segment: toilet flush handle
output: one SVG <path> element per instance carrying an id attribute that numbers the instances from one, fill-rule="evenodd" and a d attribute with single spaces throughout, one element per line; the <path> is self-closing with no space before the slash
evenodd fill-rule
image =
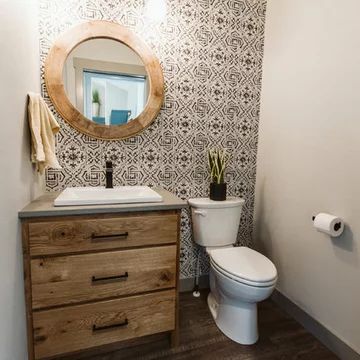
<path id="1" fill-rule="evenodd" d="M 203 216 L 205 217 L 207 214 L 207 212 L 203 210 L 194 210 L 194 214 L 198 215 Z"/>

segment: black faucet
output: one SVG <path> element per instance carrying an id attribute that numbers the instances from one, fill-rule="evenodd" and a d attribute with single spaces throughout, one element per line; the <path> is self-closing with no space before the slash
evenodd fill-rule
<path id="1" fill-rule="evenodd" d="M 113 188 L 113 166 L 112 161 L 106 161 L 106 188 Z"/>

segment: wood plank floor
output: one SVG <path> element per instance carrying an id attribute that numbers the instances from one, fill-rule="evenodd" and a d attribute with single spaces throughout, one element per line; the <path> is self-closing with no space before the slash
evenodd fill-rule
<path id="1" fill-rule="evenodd" d="M 325 347 L 299 324 L 283 312 L 270 300 L 259 304 L 259 324 L 260 338 L 257 344 L 250 346 L 240 345 L 230 340 L 219 331 L 212 319 L 206 301 L 207 292 L 203 290 L 201 298 L 194 298 L 191 293 L 180 294 L 180 347 L 170 349 L 168 339 L 163 336 L 152 342 L 134 346 L 100 355 L 93 356 L 87 355 L 73 357 L 73 359 L 99 360 L 138 359 L 146 360 L 161 359 L 210 359 L 273 360 L 277 359 L 286 360 L 296 359 L 307 360 L 332 360 L 338 358 Z"/>

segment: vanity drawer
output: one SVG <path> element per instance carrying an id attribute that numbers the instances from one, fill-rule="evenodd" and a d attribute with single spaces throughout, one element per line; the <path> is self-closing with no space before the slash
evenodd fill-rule
<path id="1" fill-rule="evenodd" d="M 88 348 L 142 336 L 173 330 L 175 326 L 175 290 L 168 290 L 150 294 L 100 302 L 91 304 L 71 306 L 65 308 L 34 312 L 33 315 L 35 358 L 41 358 Z"/>
<path id="2" fill-rule="evenodd" d="M 32 293 L 32 307 L 36 309 L 95 300 L 162 289 L 176 287 L 176 245 L 147 248 L 66 256 L 31 259 Z"/>
<path id="3" fill-rule="evenodd" d="M 165 213 L 156 215 L 144 215 L 122 216 L 107 218 L 93 218 L 79 219 L 73 218 L 66 220 L 35 222 L 29 222 L 29 242 L 30 256 L 35 256 L 70 253 L 87 251 L 134 247 L 162 244 L 176 243 L 177 239 L 177 224 L 178 218 L 176 213 Z"/>

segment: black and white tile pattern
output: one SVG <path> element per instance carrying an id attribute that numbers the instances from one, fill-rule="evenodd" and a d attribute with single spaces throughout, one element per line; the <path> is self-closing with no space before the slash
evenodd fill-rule
<path id="1" fill-rule="evenodd" d="M 47 170 L 46 181 L 48 191 L 59 190 L 69 186 L 100 186 L 104 184 L 104 158 L 112 159 L 115 164 L 115 184 L 137 185 L 141 184 L 160 185 L 184 199 L 208 195 L 209 176 L 206 164 L 206 150 L 210 147 L 219 146 L 228 148 L 232 156 L 226 176 L 230 195 L 241 196 L 246 200 L 238 240 L 240 244 L 250 245 L 253 211 L 260 96 L 266 0 L 167 0 L 167 23 L 155 24 L 144 15 L 144 0 L 40 0 L 40 45 L 41 67 L 53 42 L 63 31 L 83 21 L 98 19 L 113 21 L 129 27 L 145 40 L 159 57 L 165 75 L 165 101 L 161 112 L 154 124 L 138 136 L 122 141 L 100 141 L 81 134 L 64 122 L 52 107 L 61 125 L 61 130 L 57 138 L 57 154 L 63 170 Z M 185 210 L 182 215 L 181 244 L 181 277 L 193 277 L 195 269 L 197 249 L 192 240 L 189 214 Z M 208 261 L 201 248 L 201 273 L 208 272 Z M 43 97 L 50 103 L 44 84 L 42 84 Z"/>

